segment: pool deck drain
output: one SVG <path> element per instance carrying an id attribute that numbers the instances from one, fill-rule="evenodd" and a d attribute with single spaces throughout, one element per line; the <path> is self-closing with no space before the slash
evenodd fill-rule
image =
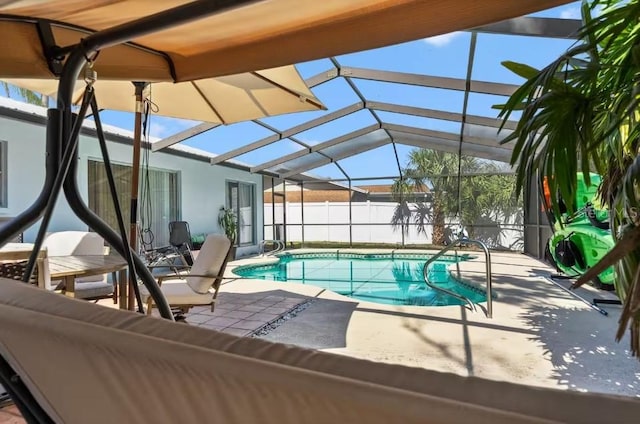
<path id="1" fill-rule="evenodd" d="M 309 299 L 304 302 L 299 304 L 285 314 L 261 327 L 254 331 L 250 336 L 253 337 L 258 337 L 268 335 L 272 331 L 276 329 L 287 321 L 291 319 L 296 317 L 299 313 L 307 309 L 312 303 L 315 299 Z"/>

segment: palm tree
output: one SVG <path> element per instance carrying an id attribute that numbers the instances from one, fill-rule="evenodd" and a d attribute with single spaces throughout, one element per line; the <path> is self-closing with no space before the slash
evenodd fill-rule
<path id="1" fill-rule="evenodd" d="M 3 81 L 0 81 L 0 85 L 2 86 L 5 96 L 6 97 L 11 98 L 14 91 L 18 96 L 19 98 L 23 100 L 27 103 L 46 107 L 48 104 L 48 97 L 41 94 L 21 87 L 17 87 Z"/>
<path id="2" fill-rule="evenodd" d="M 500 116 L 506 121 L 513 111 L 522 110 L 517 129 L 502 142 L 515 141 L 512 163 L 517 163 L 517 189 L 520 193 L 531 176 L 547 177 L 551 193 L 560 193 L 570 212 L 575 211 L 575 195 L 577 188 L 577 172 L 582 171 L 588 185 L 590 169 L 604 176 L 600 191 L 601 202 L 608 207 L 612 232 L 617 243 L 613 250 L 579 279 L 574 287 L 590 280 L 608 266 L 616 264 L 615 288 L 624 305 L 616 338 L 620 340 L 628 328 L 631 333 L 631 349 L 634 355 L 640 356 L 640 217 L 639 181 L 640 177 L 640 108 L 640 0 L 593 0 L 583 2 L 583 24 L 578 35 L 578 42 L 552 63 L 540 70 L 508 61 L 504 65 L 527 80 L 501 108 Z M 552 197 L 552 212 L 559 216 L 558 200 Z M 598 16 L 592 17 L 592 10 L 598 10 Z"/>
<path id="3" fill-rule="evenodd" d="M 394 200 L 398 203 L 391 222 L 395 229 L 401 228 L 406 234 L 412 221 L 419 233 L 426 234 L 427 225 L 433 222 L 432 237 L 432 244 L 443 245 L 447 238 L 446 230 L 447 218 L 457 217 L 459 221 L 466 229 L 471 238 L 477 237 L 492 246 L 499 246 L 502 230 L 499 225 L 503 220 L 521 214 L 521 205 L 515 193 L 515 181 L 512 175 L 491 175 L 505 170 L 492 163 L 468 156 L 460 157 L 456 154 L 424 149 L 415 149 L 410 153 L 408 164 L 403 173 L 403 178 L 396 180 L 393 185 Z M 421 194 L 430 189 L 430 203 Z M 465 173 L 482 173 L 483 175 L 464 176 Z M 462 176 L 458 178 L 459 171 Z"/>
<path id="4" fill-rule="evenodd" d="M 457 212 L 459 184 L 456 175 L 460 166 L 466 170 L 473 170 L 478 168 L 478 162 L 476 158 L 463 156 L 459 164 L 458 155 L 446 152 L 424 149 L 415 149 L 410 152 L 408 164 L 403 173 L 403 178 L 396 180 L 392 187 L 395 199 L 399 204 L 395 211 L 392 221 L 394 228 L 402 227 L 404 232 L 408 232 L 408 226 L 413 220 L 418 232 L 426 235 L 427 224 L 432 223 L 432 244 L 441 245 L 445 242 L 445 229 L 447 216 Z M 430 202 L 426 202 L 423 195 L 430 191 Z M 413 208 L 409 208 L 409 203 L 413 203 Z"/>

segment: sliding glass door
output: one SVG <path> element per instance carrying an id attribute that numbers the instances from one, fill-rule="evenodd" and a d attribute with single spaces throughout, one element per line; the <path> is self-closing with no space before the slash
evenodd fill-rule
<path id="1" fill-rule="evenodd" d="M 233 210 L 237 218 L 238 230 L 238 234 L 237 245 L 252 245 L 256 243 L 256 238 L 255 223 L 256 217 L 255 194 L 255 185 L 232 181 L 227 181 L 227 206 Z"/>
<path id="2" fill-rule="evenodd" d="M 178 184 L 178 173 L 174 171 L 150 169 L 141 176 L 141 186 L 139 190 L 138 211 L 138 220 L 141 225 L 142 236 L 148 247 L 161 247 L 169 244 L 168 222 L 180 219 L 180 204 Z M 110 194 L 104 163 L 97 160 L 88 160 L 89 205 L 90 209 L 108 223 L 114 230 L 118 231 L 115 209 Z M 131 177 L 131 165 L 112 164 L 113 171 L 118 197 L 122 210 L 127 230 L 129 230 Z"/>

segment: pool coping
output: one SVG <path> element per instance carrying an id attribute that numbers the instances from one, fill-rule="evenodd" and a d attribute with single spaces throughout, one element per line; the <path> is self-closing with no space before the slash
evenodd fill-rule
<path id="1" fill-rule="evenodd" d="M 319 249 L 297 249 L 290 251 L 280 252 L 274 255 L 269 255 L 247 258 L 241 261 L 246 262 L 252 259 L 255 261 L 235 265 L 229 270 L 233 275 L 235 279 L 245 279 L 243 278 L 263 280 L 259 278 L 246 277 L 236 274 L 236 270 L 251 268 L 269 267 L 279 262 L 282 258 L 291 257 L 306 259 L 329 257 L 335 255 L 339 259 L 341 254 L 353 259 L 392 259 L 428 259 L 440 251 L 433 249 L 351 249 L 333 249 L 329 248 Z M 445 254 L 441 258 L 449 258 L 462 257 L 461 261 L 448 260 L 447 271 L 455 283 L 486 297 L 486 290 L 476 284 L 457 277 L 451 268 L 457 264 L 473 261 L 479 259 L 479 255 L 474 255 L 475 251 L 461 250 L 460 254 Z M 377 304 L 381 303 L 352 297 L 312 284 L 302 284 L 329 291 L 352 301 L 367 302 Z M 443 307 L 459 305 L 404 305 L 411 306 Z M 383 255 L 387 257 L 372 258 L 373 255 Z M 487 303 L 485 299 L 474 304 Z M 496 299 L 497 295 L 493 292 L 492 299 Z M 287 284 L 301 284 L 293 281 Z"/>

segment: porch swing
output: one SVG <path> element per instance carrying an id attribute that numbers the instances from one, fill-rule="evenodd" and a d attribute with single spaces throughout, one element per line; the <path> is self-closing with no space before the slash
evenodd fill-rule
<path id="1" fill-rule="evenodd" d="M 109 56 L 117 66 L 103 66 L 105 76 L 137 80 L 163 78 L 175 81 L 234 72 L 253 66 L 264 67 L 409 40 L 491 22 L 564 3 L 560 0 L 523 0 L 516 2 L 493 0 L 424 1 L 366 0 L 355 2 L 319 2 L 315 0 L 229 1 L 170 2 L 176 8 L 163 10 L 169 2 L 120 1 L 114 6 L 136 19 L 127 23 L 73 1 L 9 2 L 0 12 L 13 15 L 0 18 L 1 41 L 13 47 L 0 50 L 0 56 L 19 53 L 36 55 L 17 63 L 4 74 L 36 77 L 49 74 L 49 69 L 61 68 L 57 107 L 48 111 L 46 182 L 42 194 L 31 207 L 0 230 L 0 244 L 43 217 L 26 281 L 29 277 L 58 195 L 62 188 L 73 211 L 128 260 L 130 271 L 142 281 L 164 319 L 154 319 L 129 311 L 111 309 L 66 298 L 9 280 L 0 279 L 0 381 L 29 423 L 197 422 L 272 423 L 460 423 L 472 421 L 479 423 L 608 422 L 613 412 L 617 422 L 634 422 L 640 414 L 640 405 L 633 399 L 539 388 L 368 361 L 227 334 L 174 323 L 171 310 L 149 270 L 129 247 L 112 176 L 108 176 L 118 216 L 119 235 L 89 210 L 78 192 L 74 159 L 82 120 L 90 106 L 97 118 L 98 107 L 91 86 L 77 116 L 71 115 L 71 93 L 78 74 L 97 52 L 136 38 L 153 46 L 155 33 L 164 30 L 170 35 L 156 43 L 171 45 L 171 52 L 155 56 L 146 68 L 127 57 Z M 45 60 L 36 48 L 20 48 L 45 33 L 47 25 L 56 25 L 67 16 L 83 28 L 65 24 L 56 31 L 70 44 L 62 48 L 44 43 Z M 107 172 L 111 174 L 108 154 L 98 118 L 96 125 Z M 113 25 L 92 34 L 84 28 L 105 21 Z M 232 34 L 257 31 L 244 46 Z M 234 41 L 216 53 L 228 60 L 211 60 L 221 40 Z M 148 48 L 128 43 L 123 51 Z M 225 35 L 219 39 L 208 38 L 218 31 Z M 143 306 L 135 284 L 139 312 Z M 404 22 L 402 31 L 390 23 Z M 43 352 L 57 361 L 43 360 Z M 307 22 L 303 29 L 296 22 Z"/>

